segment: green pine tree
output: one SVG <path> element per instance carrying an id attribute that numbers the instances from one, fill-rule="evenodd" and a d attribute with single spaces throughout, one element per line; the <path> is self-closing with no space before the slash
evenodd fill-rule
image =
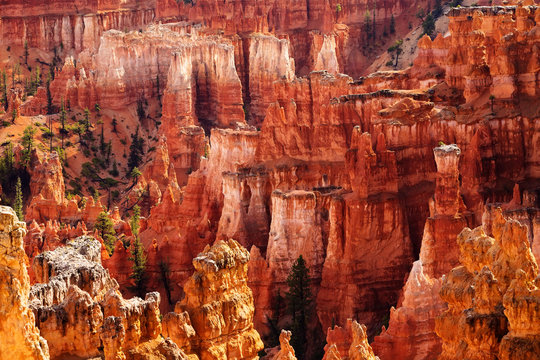
<path id="1" fill-rule="evenodd" d="M 312 312 L 312 307 L 313 299 L 310 286 L 309 270 L 306 265 L 305 261 L 301 254 L 293 265 L 286 282 L 290 288 L 286 294 L 287 309 L 292 318 L 292 333 L 291 344 L 295 350 L 298 359 L 303 359 L 306 351 L 307 337 L 307 328 Z"/>
<path id="2" fill-rule="evenodd" d="M 131 252 L 131 256 L 129 259 L 132 263 L 132 273 L 129 277 L 134 280 L 134 284 L 133 289 L 136 294 L 141 297 L 144 297 L 146 290 L 146 262 L 147 260 L 144 248 L 138 236 L 137 236 L 132 246 Z"/>
<path id="3" fill-rule="evenodd" d="M 130 173 L 134 168 L 139 166 L 142 162 L 144 151 L 144 139 L 139 136 L 139 127 L 137 126 L 135 133 L 131 136 L 132 140 L 130 147 L 130 150 L 128 158 L 128 167 Z"/>
<path id="4" fill-rule="evenodd" d="M 30 163 L 31 158 L 31 154 L 33 150 L 34 146 L 34 141 L 33 137 L 36 133 L 36 129 L 30 125 L 25 128 L 23 133 L 22 142 L 23 149 L 21 155 L 21 163 L 23 167 L 28 167 Z"/>
<path id="5" fill-rule="evenodd" d="M 133 234 L 136 238 L 139 234 L 140 224 L 140 207 L 136 204 L 133 209 L 133 213 L 131 218 L 130 219 L 130 226 Z"/>
<path id="6" fill-rule="evenodd" d="M 396 30 L 395 29 L 395 19 L 393 14 L 392 13 L 390 24 L 390 33 L 393 34 L 394 34 Z"/>
<path id="7" fill-rule="evenodd" d="M 23 208 L 23 200 L 22 191 L 21 180 L 18 176 L 15 188 L 15 197 L 13 206 L 14 210 L 17 215 L 17 216 L 20 221 L 24 221 Z"/>
<path id="8" fill-rule="evenodd" d="M 28 44 L 27 40 L 25 40 L 24 45 L 24 54 L 23 54 L 25 61 L 25 65 L 29 66 L 28 65 L 28 57 L 29 55 Z"/>
<path id="9" fill-rule="evenodd" d="M 114 247 L 116 240 L 116 236 L 115 238 L 116 233 L 114 229 L 114 225 L 107 212 L 103 211 L 99 213 L 98 217 L 94 226 L 94 230 L 97 230 L 104 242 L 106 248 L 109 254 L 112 255 L 114 251 Z"/>

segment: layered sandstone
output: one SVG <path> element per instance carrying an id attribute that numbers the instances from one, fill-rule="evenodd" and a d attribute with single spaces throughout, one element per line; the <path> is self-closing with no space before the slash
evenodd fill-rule
<path id="1" fill-rule="evenodd" d="M 156 292 L 147 294 L 145 299 L 135 298 L 125 300 L 118 290 L 118 284 L 101 265 L 101 244 L 93 238 L 84 236 L 52 251 L 46 252 L 35 257 L 33 266 L 37 284 L 33 285 L 30 294 L 31 305 L 36 315 L 36 324 L 50 346 L 50 354 L 52 358 L 60 358 L 68 356 L 94 357 L 104 355 L 106 359 L 135 359 L 141 356 L 169 355 L 176 359 L 184 359 L 185 355 L 176 345 L 159 338 L 161 328 L 159 306 L 161 297 Z"/>
<path id="2" fill-rule="evenodd" d="M 481 227 L 471 230 L 467 228 L 458 236 L 461 266 L 453 269 L 443 282 L 441 296 L 449 307 L 436 321 L 436 331 L 443 341 L 441 359 L 454 359 L 468 357 L 487 359 L 501 358 L 506 359 L 538 359 L 538 330 L 535 325 L 538 321 L 538 266 L 532 254 L 527 237 L 527 228 L 515 221 L 505 219 L 500 210 L 496 213 L 492 229 L 494 237 L 487 236 Z"/>
<path id="3" fill-rule="evenodd" d="M 3 2 L 0 6 L 0 44 L 7 46 L 23 46 L 26 41 L 30 47 L 48 51 L 58 48 L 62 51 L 79 53 L 83 50 L 97 48 L 103 32 L 112 29 L 138 29 L 152 22 L 155 18 L 155 2 L 147 2 L 143 4 L 133 1 L 55 1 L 51 3 L 45 3 L 33 1 L 25 3 L 10 0 Z"/>
<path id="4" fill-rule="evenodd" d="M 389 308 L 397 303 L 398 295 L 412 259 L 412 248 L 401 202 L 397 196 L 395 154 L 387 149 L 383 137 L 378 138 L 376 150 L 372 149 L 371 136 L 355 128 L 353 132 L 352 146 L 346 156 L 353 192 L 342 196 L 336 196 L 330 201 L 329 216 L 329 233 L 327 250 L 322 272 L 321 289 L 317 298 L 317 312 L 323 328 L 329 327 L 331 323 L 344 324 L 347 319 L 352 317 L 369 325 L 369 331 L 373 332 Z M 359 257 L 354 255 L 359 247 L 371 256 Z M 384 182 L 378 182 L 382 178 L 389 180 Z"/>
<path id="5" fill-rule="evenodd" d="M 448 26 L 451 36 L 439 37 L 433 41 L 426 36 L 418 43 L 421 50 L 417 60 L 418 64 L 428 62 L 445 70 L 447 84 L 462 90 L 466 101 L 474 100 L 488 89 L 497 99 L 508 99 L 519 95 L 534 96 L 538 94 L 538 85 L 534 78 L 533 73 L 538 61 L 535 48 L 530 46 L 536 39 L 535 25 L 538 9 L 534 6 L 519 4 L 515 6 L 454 8 L 448 14 L 450 21 Z M 520 49 L 513 52 L 512 48 Z M 523 65 L 516 66 L 517 62 Z"/>
<path id="6" fill-rule="evenodd" d="M 35 318 L 28 305 L 28 297 L 30 290 L 30 283 L 26 267 L 27 260 L 23 247 L 23 238 L 26 230 L 24 223 L 19 222 L 15 213 L 10 207 L 0 206 L 0 229 L 2 233 L 0 237 L 0 290 L 2 300 L 0 310 L 2 314 L 0 318 L 0 333 L 2 337 L 0 344 L 0 352 L 3 358 L 17 359 L 38 359 L 42 360 L 49 359 L 49 348 L 46 341 L 41 337 L 39 330 L 35 326 Z"/>
<path id="7" fill-rule="evenodd" d="M 165 335 L 182 344 L 187 351 L 198 355 L 200 359 L 256 359 L 258 351 L 262 350 L 263 346 L 258 333 L 253 327 L 253 295 L 247 284 L 247 277 L 249 253 L 234 240 L 216 242 L 212 247 L 208 246 L 192 261 L 196 271 L 184 286 L 185 298 L 176 305 L 174 313 L 167 315 L 164 319 L 164 325 Z"/>
<path id="8" fill-rule="evenodd" d="M 459 172 L 458 167 L 461 151 L 456 145 L 441 145 L 433 149 L 437 170 L 436 186 L 434 195 L 430 202 L 430 217 L 426 220 L 420 253 L 420 259 L 414 262 L 413 267 L 403 290 L 402 298 L 398 307 L 391 309 L 388 329 L 383 328 L 381 334 L 373 341 L 373 346 L 378 355 L 383 359 L 391 359 L 399 356 L 405 359 L 429 359 L 438 355 L 441 351 L 440 339 L 435 335 L 435 318 L 447 307 L 438 295 L 443 280 L 439 277 L 458 263 L 459 250 L 455 239 L 464 227 L 468 225 L 468 219 L 464 213 L 465 207 L 460 193 Z"/>

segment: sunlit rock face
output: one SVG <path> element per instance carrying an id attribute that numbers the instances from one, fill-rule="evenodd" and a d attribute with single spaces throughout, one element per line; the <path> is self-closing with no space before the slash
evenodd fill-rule
<path id="1" fill-rule="evenodd" d="M 135 298 L 125 300 L 118 290 L 118 284 L 101 265 L 101 243 L 91 237 L 82 236 L 55 250 L 45 252 L 35 257 L 33 263 L 33 271 L 37 283 L 32 286 L 30 293 L 30 303 L 36 317 L 36 324 L 41 334 L 47 341 L 51 358 L 55 359 L 70 356 L 78 356 L 88 358 L 104 355 L 106 359 L 133 359 L 148 353 L 153 356 L 168 355 L 176 359 L 182 359 L 186 356 L 177 346 L 160 338 L 161 328 L 159 306 L 161 297 L 155 292 L 146 294 L 145 299 Z"/>
<path id="2" fill-rule="evenodd" d="M 325 345 L 325 354 L 323 358 L 325 360 L 353 359 L 358 360 L 379 360 L 379 357 L 375 356 L 373 350 L 369 344 L 367 338 L 366 327 L 350 319 L 348 319 L 344 328 L 336 326 L 333 329 L 329 328 L 327 332 L 327 345 Z"/>
<path id="3" fill-rule="evenodd" d="M 13 209 L 1 205 L 0 210 L 0 292 L 1 296 L 0 309 L 1 314 L 0 321 L 0 352 L 3 358 L 16 359 L 37 359 L 42 360 L 49 359 L 49 348 L 46 341 L 41 337 L 38 329 L 35 325 L 35 317 L 29 307 L 28 298 L 30 290 L 30 281 L 26 268 L 27 259 L 23 247 L 23 238 L 26 232 L 25 224 L 19 221 Z"/>
<path id="4" fill-rule="evenodd" d="M 482 226 L 473 230 L 466 228 L 459 234 L 460 259 L 461 266 L 454 268 L 442 282 L 441 297 L 448 305 L 448 310 L 438 317 L 436 323 L 436 331 L 443 341 L 441 359 L 471 358 L 490 359 L 538 359 L 538 350 L 540 345 L 538 338 L 539 330 L 537 326 L 539 313 L 538 266 L 531 251 L 527 237 L 527 228 L 516 221 L 505 219 L 501 210 L 497 210 L 492 226 L 493 237 L 486 235 Z"/>
<path id="5" fill-rule="evenodd" d="M 196 271 L 184 286 L 185 296 L 184 300 L 176 304 L 175 311 L 166 315 L 164 319 L 164 334 L 180 345 L 189 354 L 195 354 L 201 359 L 258 359 L 257 353 L 263 348 L 263 344 L 258 333 L 253 327 L 253 316 L 254 310 L 252 293 L 247 283 L 249 252 L 234 240 L 226 241 L 217 241 L 212 247 L 208 246 L 192 261 Z"/>

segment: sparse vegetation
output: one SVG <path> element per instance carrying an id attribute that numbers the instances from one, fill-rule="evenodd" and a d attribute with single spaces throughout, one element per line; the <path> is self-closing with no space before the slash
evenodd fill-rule
<path id="1" fill-rule="evenodd" d="M 387 49 L 388 53 L 393 54 L 394 54 L 393 57 L 395 60 L 394 68 L 395 67 L 396 68 L 398 66 L 399 56 L 403 51 L 402 47 L 403 41 L 402 39 L 398 40 L 392 45 L 392 46 Z M 388 66 L 388 62 L 386 65 Z"/>
<path id="2" fill-rule="evenodd" d="M 114 229 L 114 225 L 107 212 L 103 211 L 99 213 L 99 214 L 93 229 L 97 230 L 104 242 L 106 248 L 109 255 L 112 255 L 114 251 L 114 247 L 116 240 L 116 236 L 115 238 L 116 233 Z"/>
<path id="3" fill-rule="evenodd" d="M 140 210 L 137 205 L 134 208 L 134 212 L 130 221 L 130 225 L 132 226 L 132 230 L 137 229 L 134 233 L 135 239 L 133 245 L 132 243 L 131 255 L 129 259 L 132 263 L 132 272 L 130 277 L 134 282 L 133 290 L 137 295 L 142 297 L 146 292 L 146 262 L 147 260 L 144 248 L 138 235 Z"/>

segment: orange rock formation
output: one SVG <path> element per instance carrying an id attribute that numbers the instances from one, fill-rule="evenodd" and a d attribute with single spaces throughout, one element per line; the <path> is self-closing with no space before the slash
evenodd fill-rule
<path id="1" fill-rule="evenodd" d="M 454 268 L 443 281 L 441 296 L 448 305 L 448 310 L 438 317 L 436 323 L 436 331 L 443 341 L 441 359 L 457 359 L 472 357 L 486 359 L 538 359 L 540 346 L 538 339 L 539 331 L 537 326 L 540 300 L 538 290 L 538 266 L 532 254 L 527 237 L 527 228 L 513 220 L 503 218 L 502 211 L 498 209 L 492 227 L 494 237 L 487 236 L 481 226 L 473 230 L 467 228 L 462 231 L 458 238 L 461 266 Z"/>
<path id="2" fill-rule="evenodd" d="M 196 270 L 192 277 L 187 281 L 184 287 L 186 297 L 176 305 L 174 313 L 167 314 L 164 318 L 164 334 L 184 348 L 186 352 L 197 355 L 201 360 L 218 359 L 256 359 L 259 351 L 263 349 L 263 344 L 258 333 L 253 327 L 253 299 L 251 290 L 247 284 L 247 277 L 249 253 L 234 240 L 216 242 L 212 247 L 208 247 L 193 260 L 193 264 Z"/>
<path id="3" fill-rule="evenodd" d="M 0 206 L 0 292 L 1 296 L 0 309 L 2 315 L 0 319 L 0 352 L 2 358 L 19 360 L 26 359 L 37 359 L 42 360 L 49 359 L 49 349 L 46 341 L 40 335 L 39 330 L 34 326 L 35 318 L 28 305 L 28 297 L 30 290 L 30 283 L 26 267 L 27 259 L 23 249 L 23 239 L 25 232 L 25 226 L 23 222 L 19 222 L 15 212 L 10 207 Z"/>
<path id="4" fill-rule="evenodd" d="M 327 332 L 327 344 L 325 347 L 325 354 L 323 358 L 325 360 L 337 360 L 341 359 L 360 360 L 380 360 L 374 353 L 367 340 L 367 328 L 363 325 L 359 324 L 355 321 L 348 319 L 344 328 L 339 327 L 337 326 L 332 329 L 329 328 Z"/>

